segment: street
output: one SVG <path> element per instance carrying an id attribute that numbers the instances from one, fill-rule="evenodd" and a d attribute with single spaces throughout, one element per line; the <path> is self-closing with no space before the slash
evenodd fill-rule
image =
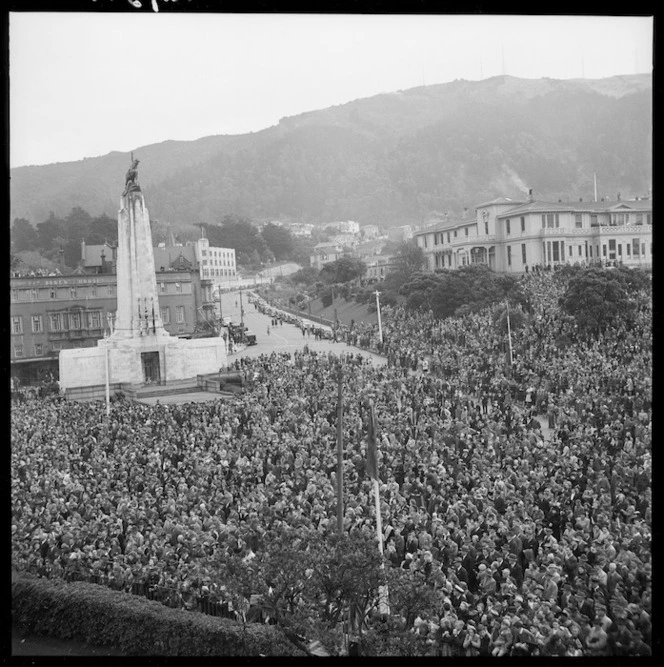
<path id="1" fill-rule="evenodd" d="M 295 325 L 284 322 L 283 325 L 272 326 L 270 317 L 259 312 L 254 305 L 249 303 L 247 291 L 243 291 L 240 298 L 240 292 L 231 292 L 222 295 L 222 316 L 231 318 L 233 323 L 240 323 L 241 317 L 240 300 L 242 300 L 244 324 L 256 335 L 257 345 L 247 347 L 240 351 L 229 355 L 229 363 L 240 357 L 254 358 L 263 354 L 269 354 L 273 352 L 293 352 L 302 350 L 306 344 L 310 350 L 322 351 L 326 352 L 330 351 L 338 354 L 352 352 L 361 354 L 372 359 L 376 365 L 386 364 L 386 358 L 348 345 L 341 342 L 336 343 L 331 340 L 315 340 L 313 333 L 303 336 L 300 328 Z M 268 335 L 268 325 L 271 331 Z"/>

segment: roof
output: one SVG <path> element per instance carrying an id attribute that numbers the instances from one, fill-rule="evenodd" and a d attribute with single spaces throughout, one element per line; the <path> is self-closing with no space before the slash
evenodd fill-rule
<path id="1" fill-rule="evenodd" d="M 477 219 L 475 215 L 470 215 L 465 217 L 446 220 L 420 231 L 419 231 L 414 234 L 418 236 L 424 234 L 433 233 L 450 230 L 457 228 L 466 226 L 470 224 L 477 224 Z"/>
<path id="2" fill-rule="evenodd" d="M 101 266 L 101 253 L 104 252 L 106 262 L 110 262 L 113 258 L 113 248 L 110 244 L 90 245 L 84 245 L 84 263 L 86 267 L 97 266 Z"/>
<path id="3" fill-rule="evenodd" d="M 568 204 L 548 202 L 533 200 L 505 211 L 497 215 L 496 218 L 510 217 L 524 213 L 543 212 L 566 212 L 574 210 L 572 206 Z"/>
<path id="4" fill-rule="evenodd" d="M 621 210 L 632 211 L 652 211 L 652 204 L 651 200 L 606 200 L 604 201 L 597 201 L 558 202 L 532 201 L 503 212 L 495 217 L 505 218 L 526 213 L 543 212 L 612 212 Z"/>
<path id="5" fill-rule="evenodd" d="M 525 203 L 524 201 L 520 200 L 514 200 L 510 198 L 506 197 L 500 197 L 495 199 L 475 206 L 476 209 L 494 205 L 504 205 L 511 204 L 515 206 Z"/>

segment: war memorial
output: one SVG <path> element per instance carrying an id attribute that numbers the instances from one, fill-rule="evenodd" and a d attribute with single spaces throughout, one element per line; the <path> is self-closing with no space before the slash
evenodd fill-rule
<path id="1" fill-rule="evenodd" d="M 61 351 L 59 358 L 60 385 L 66 395 L 81 398 L 102 397 L 108 384 L 114 392 L 145 384 L 167 385 L 173 382 L 195 378 L 200 374 L 209 373 L 227 365 L 227 354 L 224 338 L 210 338 L 186 340 L 171 336 L 164 328 L 159 307 L 149 215 L 144 196 L 138 181 L 137 167 L 139 162 L 132 157 L 132 164 L 127 174 L 118 214 L 117 303 L 117 313 L 110 336 L 99 341 L 96 348 L 69 349 Z"/>

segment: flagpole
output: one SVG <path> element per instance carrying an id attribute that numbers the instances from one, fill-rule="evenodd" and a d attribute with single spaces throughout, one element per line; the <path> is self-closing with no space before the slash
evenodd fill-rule
<path id="1" fill-rule="evenodd" d="M 379 297 L 379 291 L 377 290 L 375 291 L 376 299 L 377 315 L 378 319 L 379 339 L 381 344 L 383 344 L 383 335 L 381 317 Z"/>
<path id="2" fill-rule="evenodd" d="M 340 535 L 343 531 L 343 517 L 344 513 L 343 506 L 343 395 L 342 397 L 343 380 L 341 360 L 339 361 L 338 376 L 338 401 L 337 432 L 337 528 Z"/>
<path id="3" fill-rule="evenodd" d="M 509 303 L 510 302 L 506 301 L 507 309 L 507 317 L 508 339 L 509 351 L 510 369 L 513 364 L 513 354 L 511 334 L 510 318 L 509 311 Z"/>
<path id="4" fill-rule="evenodd" d="M 381 569 L 385 572 L 382 520 L 380 502 L 380 483 L 378 475 L 378 466 L 376 442 L 377 438 L 375 412 L 373 400 L 369 400 L 369 421 L 368 456 L 369 472 L 372 480 L 373 486 L 375 504 L 376 524 L 376 530 L 379 552 L 381 556 Z M 382 614 L 390 614 L 389 601 L 389 592 L 387 584 L 383 584 L 378 587 L 379 612 Z"/>

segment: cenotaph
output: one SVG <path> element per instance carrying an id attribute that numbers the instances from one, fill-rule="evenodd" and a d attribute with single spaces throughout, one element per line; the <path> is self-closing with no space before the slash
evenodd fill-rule
<path id="1" fill-rule="evenodd" d="M 132 164 L 127 174 L 118 216 L 117 287 L 117 313 L 111 335 L 98 341 L 97 347 L 61 350 L 59 357 L 60 387 L 66 391 L 79 388 L 121 384 L 136 386 L 194 379 L 199 375 L 216 372 L 227 365 L 227 353 L 224 339 L 220 337 L 185 340 L 170 336 L 164 328 L 159 307 L 149 215 L 137 177 L 138 160 L 132 158 Z"/>

